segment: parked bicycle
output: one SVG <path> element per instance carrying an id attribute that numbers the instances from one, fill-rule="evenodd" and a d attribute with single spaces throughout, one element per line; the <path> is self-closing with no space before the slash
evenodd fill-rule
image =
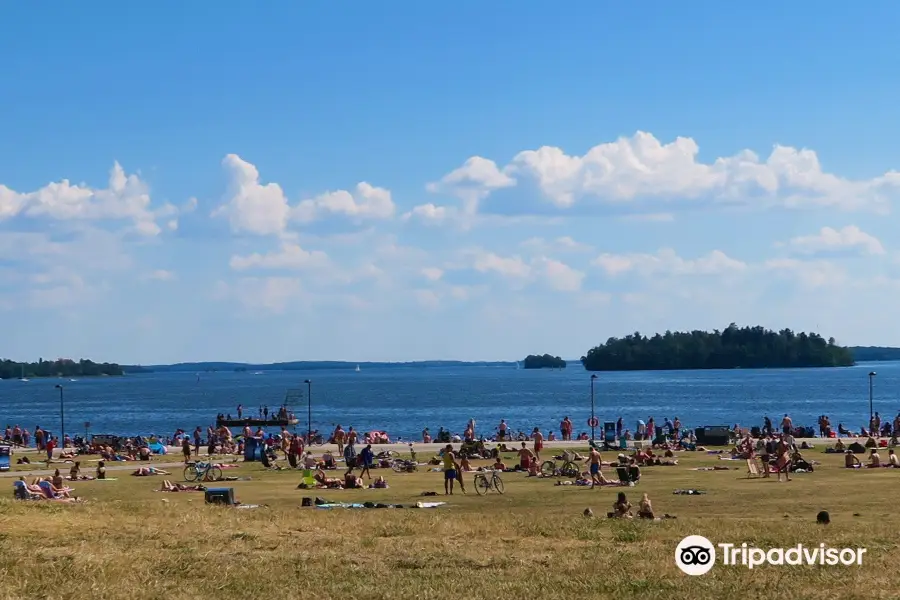
<path id="1" fill-rule="evenodd" d="M 574 478 L 580 476 L 581 472 L 580 466 L 574 461 L 564 461 L 559 468 L 557 467 L 558 463 L 554 460 L 547 460 L 542 463 L 540 470 L 543 476 L 548 477 L 560 475 L 566 477 L 570 477 Z"/>
<path id="2" fill-rule="evenodd" d="M 418 464 L 416 454 L 411 444 L 410 447 L 410 451 L 411 459 L 394 458 L 391 466 L 394 471 L 399 473 L 406 472 L 410 473 L 417 471 Z M 398 453 L 393 453 L 393 456 L 398 456 Z"/>
<path id="3" fill-rule="evenodd" d="M 197 462 L 185 467 L 183 475 L 185 480 L 190 482 L 197 481 L 217 481 L 223 478 L 223 473 L 221 468 L 209 462 Z"/>
<path id="4" fill-rule="evenodd" d="M 493 470 L 489 471 L 484 471 L 477 473 L 474 477 L 474 483 L 475 489 L 478 495 L 483 495 L 488 493 L 492 488 L 500 494 L 504 494 L 504 486 L 502 480 L 499 475 L 499 471 Z"/>

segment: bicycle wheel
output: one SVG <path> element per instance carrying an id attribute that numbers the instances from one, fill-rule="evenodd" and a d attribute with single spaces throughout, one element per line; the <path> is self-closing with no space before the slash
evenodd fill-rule
<path id="1" fill-rule="evenodd" d="M 315 436 L 313 440 L 313 445 L 318 446 L 322 446 L 324 443 L 322 436 Z"/>
<path id="2" fill-rule="evenodd" d="M 486 494 L 491 488 L 491 483 L 484 474 L 480 474 L 475 476 L 473 481 L 477 495 L 482 495 Z"/>
<path id="3" fill-rule="evenodd" d="M 504 485 L 501 478 L 495 473 L 492 479 L 493 486 L 496 491 L 500 494 L 504 494 Z"/>
<path id="4" fill-rule="evenodd" d="M 579 466 L 575 462 L 569 461 L 563 465 L 561 473 L 566 477 L 579 477 L 581 473 Z"/>
<path id="5" fill-rule="evenodd" d="M 192 482 L 197 480 L 198 474 L 197 470 L 192 466 L 188 466 L 184 468 L 183 475 L 185 481 Z"/>
<path id="6" fill-rule="evenodd" d="M 404 472 L 406 469 L 406 465 L 399 461 L 396 461 L 392 463 L 392 468 L 395 472 L 400 473 Z"/>
<path id="7" fill-rule="evenodd" d="M 554 476 L 556 469 L 556 465 L 554 461 L 548 460 L 541 464 L 540 470 L 541 474 L 546 477 Z"/>
<path id="8" fill-rule="evenodd" d="M 206 476 L 208 481 L 218 481 L 222 479 L 223 475 L 222 469 L 217 466 L 212 466 L 207 472 Z"/>

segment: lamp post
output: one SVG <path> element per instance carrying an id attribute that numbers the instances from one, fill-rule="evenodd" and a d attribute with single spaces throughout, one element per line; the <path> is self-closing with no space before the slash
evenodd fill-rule
<path id="1" fill-rule="evenodd" d="M 56 384 L 55 388 L 59 390 L 60 404 L 60 417 L 61 421 L 60 434 L 60 440 L 61 448 L 65 447 L 64 417 L 64 387 L 60 384 Z"/>
<path id="2" fill-rule="evenodd" d="M 597 378 L 597 374 L 592 374 L 590 379 L 591 381 L 591 441 L 595 440 L 595 412 L 594 389 L 594 383 Z"/>
<path id="3" fill-rule="evenodd" d="M 871 428 L 874 416 L 873 403 L 873 382 L 877 372 L 873 371 L 868 374 L 869 384 L 869 397 L 870 415 L 870 419 L 869 423 Z"/>
<path id="4" fill-rule="evenodd" d="M 307 384 L 308 390 L 307 399 L 308 397 L 308 427 L 307 444 L 310 445 L 312 444 L 311 433 L 311 380 L 307 379 L 303 382 Z"/>

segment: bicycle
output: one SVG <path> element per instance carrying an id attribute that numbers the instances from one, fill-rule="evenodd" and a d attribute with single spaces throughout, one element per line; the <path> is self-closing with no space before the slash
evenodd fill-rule
<path id="1" fill-rule="evenodd" d="M 567 477 L 578 477 L 581 473 L 581 469 L 579 465 L 573 461 L 565 461 L 560 469 L 557 469 L 557 462 L 554 460 L 547 460 L 541 464 L 540 470 L 542 475 L 545 477 L 550 477 L 558 474 Z"/>
<path id="2" fill-rule="evenodd" d="M 223 474 L 221 468 L 209 462 L 198 462 L 185 467 L 183 475 L 185 480 L 190 482 L 197 481 L 217 481 L 223 478 Z"/>
<path id="3" fill-rule="evenodd" d="M 417 471 L 418 464 L 415 451 L 410 446 L 411 459 L 394 458 L 391 466 L 394 471 L 398 473 L 408 472 L 409 473 Z M 397 456 L 398 453 L 393 452 L 391 456 Z"/>
<path id="4" fill-rule="evenodd" d="M 474 476 L 474 483 L 475 489 L 478 495 L 483 495 L 488 493 L 493 488 L 500 494 L 504 494 L 504 486 L 502 480 L 499 475 L 499 471 L 494 470 L 486 472 L 480 472 Z"/>

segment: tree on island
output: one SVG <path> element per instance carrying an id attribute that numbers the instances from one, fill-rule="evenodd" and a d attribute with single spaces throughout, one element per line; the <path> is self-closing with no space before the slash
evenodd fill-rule
<path id="1" fill-rule="evenodd" d="M 558 356 L 555 357 L 548 354 L 542 355 L 528 355 L 524 360 L 523 369 L 557 368 L 566 368 L 566 361 Z"/>
<path id="2" fill-rule="evenodd" d="M 21 363 L 5 359 L 0 361 L 0 379 L 34 378 L 47 377 L 65 377 L 114 376 L 124 375 L 120 365 L 113 363 L 96 363 L 90 360 L 84 359 L 77 361 L 69 359 L 58 359 L 54 361 L 45 361 L 41 359 L 34 363 Z"/>
<path id="3" fill-rule="evenodd" d="M 833 337 L 827 340 L 815 333 L 796 333 L 787 328 L 777 332 L 759 326 L 738 328 L 733 322 L 723 331 L 666 332 L 649 338 L 637 332 L 624 338 L 611 338 L 604 344 L 591 349 L 580 359 L 586 370 L 597 371 L 719 369 L 740 368 L 776 368 L 852 366 L 855 362 L 852 353 L 848 348 L 837 345 Z"/>

